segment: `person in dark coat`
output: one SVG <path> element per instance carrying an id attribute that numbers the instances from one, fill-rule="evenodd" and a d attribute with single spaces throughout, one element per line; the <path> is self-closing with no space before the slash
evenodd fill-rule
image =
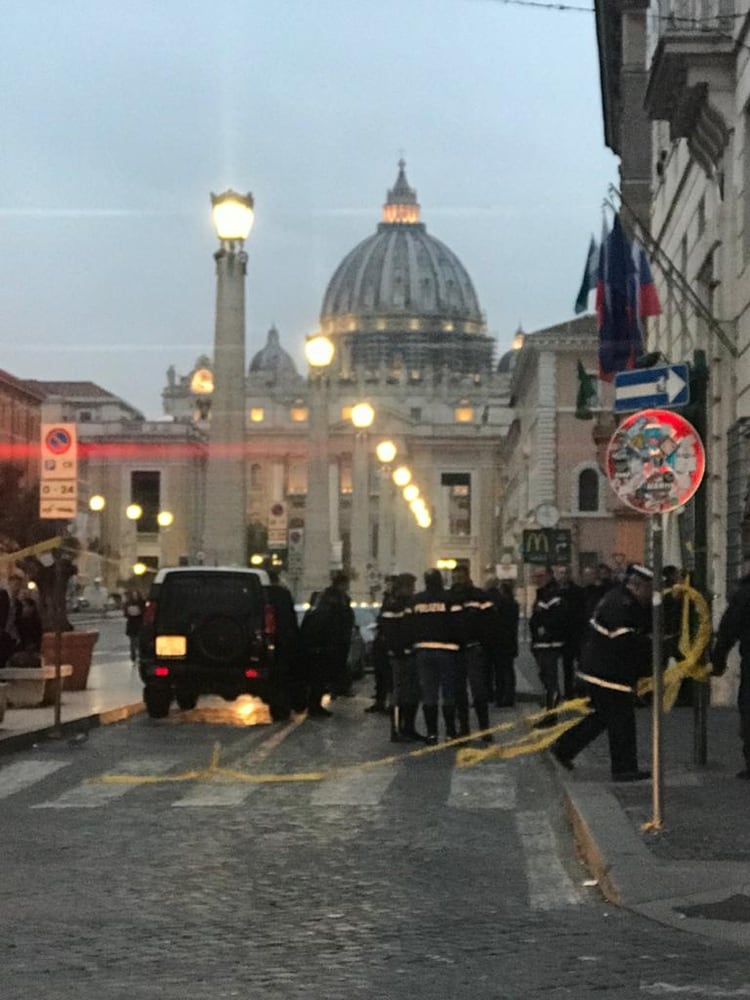
<path id="1" fill-rule="evenodd" d="M 138 589 L 131 589 L 126 592 L 123 602 L 123 612 L 126 622 L 126 634 L 129 640 L 131 664 L 135 665 L 138 659 L 140 634 L 142 629 L 145 606 L 145 602 Z"/>
<path id="2" fill-rule="evenodd" d="M 410 622 L 411 644 L 415 654 L 421 692 L 426 730 L 425 742 L 430 746 L 438 743 L 438 713 L 441 696 L 447 739 L 456 738 L 455 721 L 455 691 L 456 655 L 460 647 L 462 607 L 456 605 L 444 587 L 440 570 L 432 569 L 424 573 L 425 589 L 415 596 Z"/>
<path id="3" fill-rule="evenodd" d="M 566 639 L 568 615 L 564 599 L 550 567 L 535 567 L 531 578 L 538 588 L 529 621 L 531 640 L 531 647 L 538 666 L 540 680 L 544 689 L 545 705 L 546 709 L 553 709 L 559 702 L 559 665 Z M 554 724 L 554 719 L 550 715 L 544 724 Z"/>
<path id="4" fill-rule="evenodd" d="M 456 657 L 456 711 L 458 726 L 458 736 L 468 736 L 470 731 L 467 683 L 470 690 L 480 732 L 489 729 L 489 716 L 485 650 L 494 628 L 495 612 L 494 603 L 484 591 L 474 585 L 467 566 L 459 565 L 453 571 L 450 595 L 454 605 L 462 608 L 461 623 L 462 627 L 461 648 Z M 481 739 L 486 742 L 492 742 L 492 735 L 486 732 Z"/>
<path id="5" fill-rule="evenodd" d="M 584 632 L 600 600 L 611 587 L 600 580 L 598 567 L 592 566 L 585 566 L 582 572 Z"/>
<path id="6" fill-rule="evenodd" d="M 303 689 L 307 697 L 308 716 L 312 718 L 329 718 L 333 713 L 322 704 L 323 696 L 331 691 L 332 685 L 326 619 L 320 612 L 318 606 L 321 592 L 313 592 L 310 596 L 309 607 L 305 613 L 300 626 L 300 656 L 306 667 L 306 673 Z"/>
<path id="7" fill-rule="evenodd" d="M 740 579 L 738 588 L 730 599 L 720 621 L 711 658 L 713 673 L 719 677 L 726 671 L 728 654 L 734 645 L 739 643 L 740 666 L 740 681 L 738 693 L 738 706 L 740 721 L 740 735 L 745 766 L 736 776 L 741 779 L 750 780 L 750 572 Z"/>
<path id="8" fill-rule="evenodd" d="M 391 689 L 393 702 L 391 710 L 391 738 L 393 742 L 422 740 L 416 730 L 415 722 L 420 700 L 420 693 L 416 662 L 411 649 L 411 639 L 410 622 L 413 611 L 415 577 L 409 573 L 402 573 L 395 578 L 384 600 L 378 619 L 378 631 L 381 636 L 392 673 Z"/>
<path id="9" fill-rule="evenodd" d="M 17 621 L 20 615 L 20 609 L 19 596 L 25 579 L 19 572 L 11 572 L 5 585 L 0 588 L 0 667 L 6 666 L 8 660 L 19 647 L 19 634 L 17 628 Z"/>
<path id="10" fill-rule="evenodd" d="M 34 653 L 40 653 L 42 643 L 43 627 L 37 603 L 33 598 L 27 596 L 20 598 L 18 613 L 16 620 L 16 628 L 19 639 L 18 650 Z"/>
<path id="11" fill-rule="evenodd" d="M 269 584 L 266 588 L 266 598 L 273 611 L 275 621 L 274 654 L 274 671 L 276 678 L 275 705 L 278 713 L 274 717 L 275 721 L 281 721 L 288 716 L 288 708 L 292 707 L 297 711 L 303 710 L 307 701 L 300 654 L 299 628 L 293 598 L 289 590 L 281 583 L 279 570 L 268 568 Z"/>
<path id="12" fill-rule="evenodd" d="M 631 564 L 627 570 L 624 583 L 611 589 L 599 603 L 583 643 L 579 676 L 586 684 L 593 711 L 561 736 L 551 747 L 552 753 L 563 766 L 571 770 L 576 755 L 605 730 L 608 734 L 612 778 L 616 781 L 634 781 L 648 779 L 651 773 L 638 768 L 635 711 L 635 691 L 638 678 L 647 675 L 651 668 L 651 607 L 653 572 L 640 564 Z"/>
<path id="13" fill-rule="evenodd" d="M 516 681 L 514 662 L 518 654 L 519 605 L 514 596 L 512 585 L 507 581 L 501 581 L 493 577 L 485 584 L 485 590 L 495 609 L 492 631 L 486 648 L 486 652 L 493 671 L 495 703 L 498 708 L 513 707 L 515 703 Z"/>
<path id="14" fill-rule="evenodd" d="M 565 642 L 562 649 L 563 685 L 563 695 L 566 700 L 574 697 L 576 684 L 575 679 L 584 629 L 587 620 L 585 616 L 585 595 L 582 587 L 576 584 L 567 565 L 559 565 L 554 568 L 555 578 L 565 602 L 566 614 Z"/>
<path id="15" fill-rule="evenodd" d="M 346 574 L 339 572 L 334 574 L 331 584 L 320 596 L 317 606 L 326 620 L 328 653 L 330 657 L 331 693 L 333 697 L 350 695 L 352 683 L 348 661 L 349 652 L 355 620 L 347 590 L 349 581 Z"/>

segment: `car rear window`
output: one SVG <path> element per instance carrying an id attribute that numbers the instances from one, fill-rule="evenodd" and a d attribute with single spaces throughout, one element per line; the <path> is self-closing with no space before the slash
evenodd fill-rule
<path id="1" fill-rule="evenodd" d="M 157 599 L 159 628 L 176 626 L 185 621 L 208 615 L 223 614 L 236 618 L 261 618 L 264 602 L 262 586 L 256 576 L 249 574 L 214 574 L 206 573 L 194 574 L 180 573 L 165 577 L 160 587 Z"/>

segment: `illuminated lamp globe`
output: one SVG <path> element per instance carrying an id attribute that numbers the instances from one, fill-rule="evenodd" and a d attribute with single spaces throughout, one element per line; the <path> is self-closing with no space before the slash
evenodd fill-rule
<path id="1" fill-rule="evenodd" d="M 411 482 L 412 476 L 411 470 L 406 466 L 400 466 L 394 470 L 392 477 L 394 484 L 399 487 L 405 487 Z"/>
<path id="2" fill-rule="evenodd" d="M 127 506 L 125 513 L 128 519 L 135 521 L 141 518 L 143 513 L 142 507 L 138 503 L 133 503 Z"/>
<path id="3" fill-rule="evenodd" d="M 132 567 L 132 571 L 134 575 L 139 576 L 144 575 L 147 571 L 147 566 L 141 562 L 136 562 Z"/>
<path id="4" fill-rule="evenodd" d="M 410 502 L 409 506 L 413 513 L 417 516 L 422 513 L 427 513 L 426 505 L 424 499 L 419 497 L 414 500 Z"/>
<path id="5" fill-rule="evenodd" d="M 351 420 L 355 428 L 360 429 L 365 429 L 372 425 L 375 416 L 375 412 L 372 406 L 366 402 L 356 404 L 352 407 Z"/>
<path id="6" fill-rule="evenodd" d="M 305 356 L 309 365 L 314 368 L 324 368 L 330 365 L 334 356 L 335 348 L 332 340 L 323 334 L 317 334 L 306 339 L 305 348 Z"/>
<path id="7" fill-rule="evenodd" d="M 378 460 L 384 464 L 390 464 L 396 456 L 397 452 L 397 448 L 393 441 L 385 440 L 378 443 L 375 450 Z"/>
<path id="8" fill-rule="evenodd" d="M 157 520 L 158 525 L 163 528 L 168 528 L 174 523 L 174 516 L 171 511 L 163 510 L 158 513 Z"/>
<path id="9" fill-rule="evenodd" d="M 101 495 L 96 494 L 91 496 L 88 503 L 89 509 L 93 512 L 100 512 L 104 510 L 106 506 L 106 499 Z"/>
<path id="10" fill-rule="evenodd" d="M 251 194 L 241 195 L 230 189 L 219 195 L 211 194 L 212 213 L 215 230 L 220 240 L 227 242 L 244 242 L 252 227 L 254 219 L 254 201 Z"/>
<path id="11" fill-rule="evenodd" d="M 263 555 L 255 553 L 250 557 L 250 561 L 251 565 L 256 566 L 261 566 L 264 561 Z"/>
<path id="12" fill-rule="evenodd" d="M 403 488 L 402 494 L 407 503 L 411 503 L 419 497 L 420 493 L 419 489 L 416 485 L 412 483 Z"/>

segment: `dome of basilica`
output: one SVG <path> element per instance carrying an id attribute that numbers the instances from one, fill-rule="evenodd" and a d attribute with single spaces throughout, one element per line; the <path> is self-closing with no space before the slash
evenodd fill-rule
<path id="1" fill-rule="evenodd" d="M 298 375 L 297 370 L 293 360 L 286 350 L 281 346 L 278 330 L 273 325 L 267 334 L 267 341 L 263 348 L 255 354 L 250 363 L 249 373 L 264 373 L 276 378 L 280 378 Z"/>
<path id="2" fill-rule="evenodd" d="M 360 243 L 344 257 L 327 286 L 321 310 L 321 331 L 330 336 L 356 334 L 351 339 L 352 359 L 370 366 L 393 363 L 394 353 L 401 359 L 437 365 L 451 364 L 460 356 L 459 367 L 478 371 L 491 364 L 492 346 L 473 284 L 461 261 L 443 242 L 428 234 L 421 220 L 416 191 L 409 186 L 405 173 L 405 163 L 401 159 L 396 184 L 389 191 L 377 232 Z"/>

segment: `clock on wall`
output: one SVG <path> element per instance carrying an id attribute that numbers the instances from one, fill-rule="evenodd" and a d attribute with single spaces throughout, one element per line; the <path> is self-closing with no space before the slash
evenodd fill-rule
<path id="1" fill-rule="evenodd" d="M 535 511 L 536 520 L 540 527 L 547 528 L 553 528 L 557 526 L 560 516 L 558 508 L 552 503 L 547 502 L 539 504 Z"/>

